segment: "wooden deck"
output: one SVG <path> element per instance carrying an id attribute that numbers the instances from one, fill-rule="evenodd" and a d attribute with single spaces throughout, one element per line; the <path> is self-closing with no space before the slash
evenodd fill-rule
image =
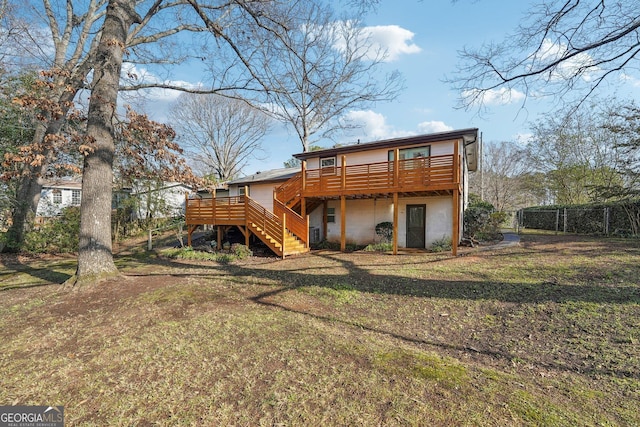
<path id="1" fill-rule="evenodd" d="M 219 226 L 237 226 L 247 237 L 250 230 L 278 255 L 283 256 L 304 252 L 308 250 L 308 222 L 295 212 L 275 200 L 276 212 L 272 213 L 249 197 L 242 196 L 208 199 L 186 199 L 186 224 L 190 227 L 189 236 L 196 226 L 207 224 Z"/>
<path id="2" fill-rule="evenodd" d="M 340 196 L 353 197 L 372 197 L 376 195 L 397 193 L 404 194 L 425 194 L 442 192 L 450 194 L 458 188 L 460 181 L 458 164 L 454 162 L 454 155 L 443 155 L 423 158 L 375 163 L 308 170 L 304 171 L 300 192 L 302 197 L 317 198 L 335 198 Z"/>

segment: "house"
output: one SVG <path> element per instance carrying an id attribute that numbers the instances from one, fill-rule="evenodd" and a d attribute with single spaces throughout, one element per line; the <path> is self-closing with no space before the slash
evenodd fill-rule
<path id="1" fill-rule="evenodd" d="M 36 212 L 36 223 L 42 223 L 46 218 L 60 215 L 63 208 L 71 206 L 79 206 L 81 202 L 81 189 L 82 185 L 81 178 L 77 177 L 67 177 L 63 178 L 57 178 L 44 181 L 42 186 L 39 200 Z"/>
<path id="2" fill-rule="evenodd" d="M 160 218 L 184 215 L 184 206 L 185 194 L 191 192 L 192 188 L 181 183 L 171 182 L 139 181 L 131 188 L 114 190 L 112 205 L 113 209 L 123 206 L 125 202 L 133 197 L 137 198 L 136 208 L 132 215 L 137 218 L 155 217 Z M 81 177 L 66 177 L 44 181 L 36 214 L 36 222 L 42 223 L 46 218 L 53 217 L 60 215 L 63 208 L 71 206 L 80 206 L 82 195 L 82 182 Z"/>
<path id="3" fill-rule="evenodd" d="M 478 128 L 399 138 L 302 153 L 293 156 L 301 161 L 300 169 L 282 169 L 259 173 L 229 183 L 229 196 L 187 200 L 186 219 L 190 235 L 199 225 L 208 224 L 220 227 L 218 237 L 226 227 L 237 227 L 245 236 L 247 244 L 254 234 L 280 256 L 308 251 L 310 242 L 323 239 L 339 242 L 343 251 L 348 243 L 365 244 L 376 241 L 375 226 L 382 222 L 391 222 L 393 226 L 393 252 L 397 254 L 398 248 L 428 248 L 435 240 L 452 239 L 452 254 L 456 254 L 462 232 L 463 214 L 468 196 L 468 172 L 476 170 L 478 159 Z"/>
<path id="4" fill-rule="evenodd" d="M 163 218 L 178 217 L 184 215 L 185 195 L 192 191 L 191 187 L 181 183 L 175 182 L 168 182 L 149 180 L 139 180 L 131 187 L 130 197 L 136 198 L 136 206 L 134 210 L 134 217 L 138 219 L 153 218 Z"/>

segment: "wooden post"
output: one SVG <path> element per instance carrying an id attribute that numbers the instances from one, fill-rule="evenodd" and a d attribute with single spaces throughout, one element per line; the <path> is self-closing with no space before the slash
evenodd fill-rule
<path id="1" fill-rule="evenodd" d="M 309 233 L 310 229 L 309 227 L 310 221 L 309 216 L 306 216 L 306 245 L 305 245 L 308 249 L 310 246 L 310 238 Z"/>
<path id="2" fill-rule="evenodd" d="M 453 164 L 453 182 L 454 184 L 458 184 L 460 183 L 459 160 L 459 142 L 454 143 Z"/>
<path id="3" fill-rule="evenodd" d="M 346 156 L 343 155 L 341 159 L 341 188 L 343 192 L 345 191 L 346 187 Z"/>
<path id="4" fill-rule="evenodd" d="M 285 256 L 285 248 L 287 231 L 286 230 L 286 213 L 283 213 L 282 220 L 282 257 L 284 260 Z"/>
<path id="5" fill-rule="evenodd" d="M 212 198 L 211 204 L 212 224 L 215 224 L 216 222 L 216 189 L 215 187 L 211 193 L 211 200 Z"/>
<path id="6" fill-rule="evenodd" d="M 393 167 L 394 169 L 393 182 L 393 186 L 397 188 L 398 186 L 399 188 L 399 148 L 396 148 L 394 151 Z"/>
<path id="7" fill-rule="evenodd" d="M 222 233 L 223 235 L 222 226 L 217 225 L 217 248 L 215 249 L 220 250 L 222 247 Z"/>
<path id="8" fill-rule="evenodd" d="M 307 167 L 306 160 L 301 161 L 301 194 L 301 198 L 304 198 L 304 194 L 306 190 L 306 171 Z"/>
<path id="9" fill-rule="evenodd" d="M 398 193 L 394 191 L 393 198 L 393 233 L 392 237 L 393 247 L 393 255 L 397 255 L 398 251 L 398 228 L 399 206 Z"/>
<path id="10" fill-rule="evenodd" d="M 346 199 L 345 195 L 341 195 L 341 203 L 340 207 L 341 213 L 341 250 L 342 252 L 346 251 Z"/>

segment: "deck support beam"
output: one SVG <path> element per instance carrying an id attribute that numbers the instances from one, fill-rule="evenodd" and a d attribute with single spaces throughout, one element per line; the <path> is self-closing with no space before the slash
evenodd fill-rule
<path id="1" fill-rule="evenodd" d="M 192 226 L 188 227 L 187 246 L 191 247 L 192 245 L 192 236 L 193 232 L 197 229 L 198 225 L 190 225 Z"/>

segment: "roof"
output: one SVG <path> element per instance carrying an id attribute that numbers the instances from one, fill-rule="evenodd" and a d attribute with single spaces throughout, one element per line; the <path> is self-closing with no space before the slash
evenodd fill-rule
<path id="1" fill-rule="evenodd" d="M 281 168 L 260 172 L 256 172 L 255 174 L 240 178 L 235 180 L 229 181 L 229 185 L 260 183 L 283 181 L 286 181 L 300 171 L 299 168 Z"/>
<path id="2" fill-rule="evenodd" d="M 82 181 L 81 177 L 63 177 L 61 178 L 56 178 L 45 180 L 42 185 L 43 188 L 49 188 L 72 189 L 82 189 Z"/>
<path id="3" fill-rule="evenodd" d="M 436 142 L 464 138 L 465 140 L 465 145 L 476 143 L 478 134 L 478 127 L 458 130 L 406 137 L 390 139 L 351 145 L 315 151 L 305 152 L 292 155 L 299 160 L 305 160 L 309 158 L 322 156 L 330 157 L 342 154 L 381 148 L 393 148 L 413 145 L 423 143 Z"/>
<path id="4" fill-rule="evenodd" d="M 140 188 L 135 185 L 132 189 L 132 194 L 145 194 L 149 192 L 153 193 L 167 190 L 180 187 L 185 190 L 192 191 L 192 187 L 186 184 L 178 182 L 163 182 L 164 185 L 160 187 L 146 188 Z"/>

